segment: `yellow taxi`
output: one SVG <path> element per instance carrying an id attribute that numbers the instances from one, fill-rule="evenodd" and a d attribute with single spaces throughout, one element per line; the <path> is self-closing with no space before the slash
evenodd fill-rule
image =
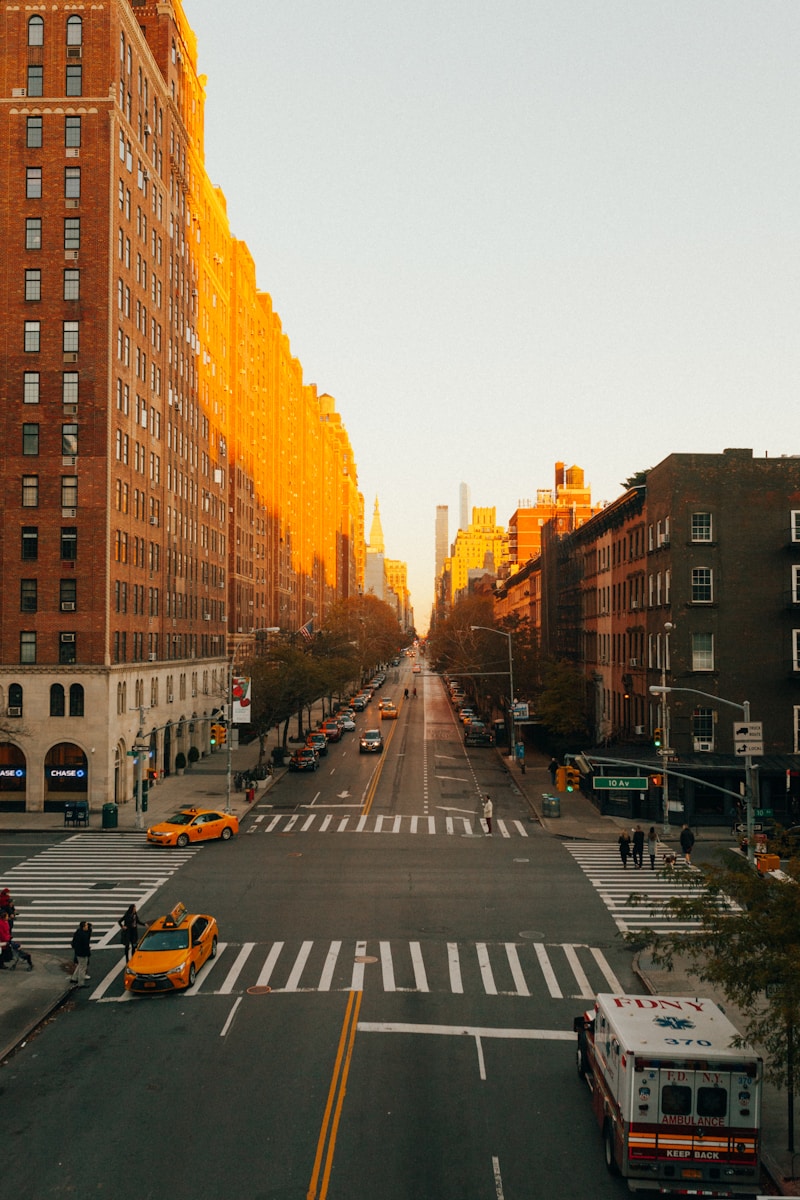
<path id="1" fill-rule="evenodd" d="M 169 914 L 159 918 L 150 925 L 125 968 L 124 986 L 130 992 L 172 992 L 190 987 L 195 983 L 197 972 L 206 960 L 216 958 L 219 932 L 216 920 L 212 916 L 188 913 L 184 904 L 178 903 Z"/>
<path id="2" fill-rule="evenodd" d="M 398 710 L 392 701 L 386 701 L 381 707 L 380 713 L 381 721 L 386 720 L 396 720 L 398 717 Z"/>
<path id="3" fill-rule="evenodd" d="M 146 836 L 148 841 L 159 845 L 184 847 L 190 843 L 219 839 L 226 841 L 239 832 L 238 818 L 233 814 L 197 807 L 185 807 L 168 820 L 149 827 Z"/>

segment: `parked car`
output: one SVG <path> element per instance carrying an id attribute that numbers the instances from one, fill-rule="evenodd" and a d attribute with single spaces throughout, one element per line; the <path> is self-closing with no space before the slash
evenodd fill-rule
<path id="1" fill-rule="evenodd" d="M 481 746 L 485 747 L 494 745 L 494 735 L 492 731 L 486 727 L 484 723 L 475 721 L 466 726 L 464 740 L 465 746 Z"/>
<path id="2" fill-rule="evenodd" d="M 305 746 L 294 751 L 289 760 L 289 771 L 316 771 L 319 766 L 319 756 L 314 748 L 310 746 Z"/>
<path id="3" fill-rule="evenodd" d="M 344 714 L 341 718 L 342 727 L 344 731 L 354 731 L 356 727 L 355 720 L 351 714 Z"/>
<path id="4" fill-rule="evenodd" d="M 360 694 L 354 697 L 352 701 L 352 706 L 356 712 L 363 712 L 367 706 L 368 701 L 366 695 Z"/>
<path id="5" fill-rule="evenodd" d="M 475 719 L 476 715 L 475 710 L 469 706 L 461 707 L 458 712 L 459 719 L 465 724 L 469 723 L 471 720 Z"/>
<path id="6" fill-rule="evenodd" d="M 306 738 L 306 746 L 311 746 L 320 756 L 328 753 L 328 740 L 325 734 L 321 730 L 309 733 Z"/>
<path id="7" fill-rule="evenodd" d="M 338 742 L 342 736 L 342 728 L 337 720 L 331 719 L 323 722 L 321 726 L 321 731 L 329 742 Z"/>
<path id="8" fill-rule="evenodd" d="M 360 753 L 381 753 L 383 749 L 383 737 L 378 729 L 366 730 L 362 735 L 360 741 Z"/>

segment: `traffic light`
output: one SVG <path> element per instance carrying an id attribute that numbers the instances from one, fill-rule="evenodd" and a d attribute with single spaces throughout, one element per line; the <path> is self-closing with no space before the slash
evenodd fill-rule
<path id="1" fill-rule="evenodd" d="M 227 741 L 227 727 L 218 723 L 211 726 L 210 733 L 210 742 L 212 749 L 216 746 L 224 746 Z"/>
<path id="2" fill-rule="evenodd" d="M 565 791 L 567 786 L 567 768 L 562 766 L 557 768 L 555 781 L 557 790 L 560 791 Z"/>
<path id="3" fill-rule="evenodd" d="M 659 774 L 655 774 L 650 777 L 651 782 L 654 787 L 661 787 L 663 783 L 663 777 Z"/>
<path id="4" fill-rule="evenodd" d="M 660 748 L 662 744 L 662 732 L 661 728 L 655 728 L 653 734 L 653 742 L 656 749 Z"/>
<path id="5" fill-rule="evenodd" d="M 575 767 L 569 766 L 565 768 L 566 776 L 566 788 L 567 792 L 572 792 L 580 788 L 581 774 L 579 770 Z"/>

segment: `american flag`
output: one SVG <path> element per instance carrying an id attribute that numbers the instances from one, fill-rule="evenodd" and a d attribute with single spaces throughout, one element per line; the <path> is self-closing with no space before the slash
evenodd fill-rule
<path id="1" fill-rule="evenodd" d="M 313 635 L 313 619 L 310 619 L 307 623 L 300 628 L 299 632 L 307 642 L 311 642 Z"/>

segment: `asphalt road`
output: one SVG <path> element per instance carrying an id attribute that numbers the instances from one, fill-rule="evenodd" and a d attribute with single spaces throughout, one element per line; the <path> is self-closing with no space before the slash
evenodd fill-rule
<path id="1" fill-rule="evenodd" d="M 607 1175 L 587 1091 L 575 1073 L 572 1018 L 613 981 L 639 991 L 612 921 L 589 882 L 561 843 L 530 822 L 510 776 L 492 751 L 465 748 L 439 681 L 428 677 L 423 696 L 403 703 L 398 722 L 384 722 L 385 755 L 359 755 L 356 734 L 331 747 L 318 773 L 286 776 L 232 843 L 206 845 L 168 880 L 144 914 L 152 919 L 181 899 L 193 911 L 213 913 L 220 926 L 221 952 L 190 994 L 129 999 L 122 993 L 119 951 L 101 950 L 92 959 L 92 988 L 71 1002 L 2 1071 L 6 1122 L 3 1192 L 20 1200 L 97 1194 L 120 1200 L 235 1198 L 262 1200 L 523 1200 L 534 1196 L 602 1199 L 627 1195 L 625 1185 Z M 489 791 L 509 835 L 485 836 L 477 817 L 480 794 Z M 299 816 L 288 833 L 270 825 L 278 814 Z M 365 814 L 375 832 L 354 831 Z M 375 726 L 375 705 L 358 727 Z"/>

